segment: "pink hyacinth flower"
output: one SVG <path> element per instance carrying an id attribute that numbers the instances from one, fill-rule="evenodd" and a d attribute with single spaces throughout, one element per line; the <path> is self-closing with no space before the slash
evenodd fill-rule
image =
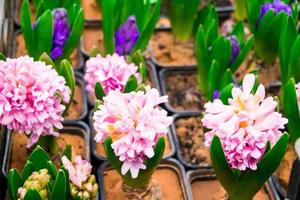
<path id="1" fill-rule="evenodd" d="M 63 116 L 62 115 L 65 109 L 64 103 L 68 103 L 70 100 L 70 96 L 71 92 L 63 77 L 58 75 L 58 74 L 51 66 L 39 61 L 35 61 L 31 57 L 26 56 L 13 59 L 8 58 L 6 61 L 0 61 L 0 124 L 5 126 L 10 130 L 28 134 L 30 138 L 27 144 L 28 148 L 37 142 L 41 135 L 51 135 L 58 136 L 58 133 L 53 129 L 56 128 L 61 129 L 62 127 Z"/>
<path id="2" fill-rule="evenodd" d="M 268 141 L 270 141 L 271 145 L 274 145 L 282 134 L 283 133 L 279 130 L 284 128 L 284 126 L 289 121 L 276 111 L 277 103 L 272 97 L 265 98 L 265 89 L 263 85 L 260 84 L 255 94 L 251 93 L 255 83 L 255 77 L 253 74 L 249 74 L 244 77 L 242 88 L 236 87 L 232 88 L 232 98 L 229 99 L 229 105 L 224 105 L 222 101 L 218 99 L 205 104 L 205 114 L 202 120 L 204 127 L 211 129 L 210 131 L 205 134 L 205 144 L 209 146 L 215 134 L 220 138 L 226 158 L 231 167 L 236 169 L 243 170 L 249 168 L 253 170 L 257 170 L 257 164 L 263 155 Z"/>
<path id="3" fill-rule="evenodd" d="M 75 185 L 81 189 L 82 189 L 82 184 L 88 179 L 91 174 L 92 166 L 87 160 L 84 160 L 80 157 L 82 156 L 76 156 L 74 164 L 65 156 L 63 156 L 62 159 L 62 161 L 64 168 L 68 170 L 71 182 Z"/>
<path id="4" fill-rule="evenodd" d="M 137 178 L 140 169 L 145 169 L 146 167 L 143 163 L 146 158 L 152 158 L 154 155 L 154 148 L 159 138 L 165 136 L 168 131 L 168 127 L 172 122 L 172 117 L 168 117 L 166 111 L 159 108 L 158 105 L 167 101 L 167 96 L 160 97 L 158 91 L 147 86 L 144 91 L 133 92 L 129 93 L 123 93 L 119 91 L 112 91 L 102 100 L 104 100 L 103 104 L 99 106 L 99 110 L 94 113 L 94 128 L 96 131 L 95 141 L 103 143 L 107 137 L 111 137 L 113 141 L 112 145 L 115 155 L 119 157 L 119 160 L 123 162 L 121 171 L 124 176 L 130 169 L 132 178 Z"/>
<path id="5" fill-rule="evenodd" d="M 141 77 L 138 72 L 138 67 L 133 64 L 128 64 L 123 56 L 119 56 L 118 54 L 108 55 L 106 57 L 102 57 L 99 53 L 97 56 L 89 59 L 86 63 L 86 70 L 84 78 L 86 82 L 86 90 L 92 95 L 94 95 L 94 89 L 96 82 L 100 82 L 106 94 L 113 90 L 118 90 L 122 92 L 129 79 L 133 74 L 137 79 L 139 84 L 141 81 Z"/>

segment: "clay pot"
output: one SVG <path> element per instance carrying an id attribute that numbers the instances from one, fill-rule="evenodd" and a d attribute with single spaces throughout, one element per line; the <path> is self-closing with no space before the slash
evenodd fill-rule
<path id="1" fill-rule="evenodd" d="M 11 53 L 12 57 L 18 57 L 23 55 L 27 55 L 27 52 L 23 35 L 21 30 L 19 29 L 14 33 L 14 37 L 12 45 Z M 70 57 L 71 62 L 73 66 L 73 69 L 78 71 L 82 70 L 82 68 L 84 64 L 84 60 L 83 56 L 80 52 L 79 48 L 75 48 L 77 49 L 74 49 L 73 53 Z"/>
<path id="2" fill-rule="evenodd" d="M 191 195 L 187 189 L 186 191 L 187 185 L 187 181 L 184 169 L 177 161 L 173 159 L 169 159 L 167 160 L 163 160 L 156 170 L 152 176 L 152 178 L 156 182 L 161 186 L 162 194 L 162 198 L 165 200 L 174 200 L 180 199 L 184 200 L 191 199 Z M 98 182 L 100 186 L 100 190 L 101 200 L 126 200 L 123 192 L 121 188 L 122 182 L 121 176 L 111 167 L 109 163 L 105 162 L 99 167 L 98 172 Z"/>
<path id="3" fill-rule="evenodd" d="M 58 131 L 61 133 L 57 140 L 58 142 L 58 146 L 62 148 L 67 144 L 71 144 L 73 148 L 73 152 L 77 155 L 81 155 L 85 160 L 91 160 L 90 153 L 90 130 L 88 126 L 83 122 L 77 122 L 63 122 L 64 128 Z M 6 144 L 4 154 L 2 169 L 2 172 L 5 177 L 7 177 L 8 170 L 12 168 L 16 168 L 20 171 L 22 170 L 24 165 L 27 158 L 30 153 L 26 148 L 26 144 L 28 139 L 25 134 L 21 134 L 13 133 L 7 130 Z"/>
<path id="4" fill-rule="evenodd" d="M 227 194 L 226 193 L 217 179 L 212 169 L 198 169 L 200 170 L 189 171 L 187 172 L 188 182 L 188 190 L 190 190 L 192 194 L 194 200 L 203 200 L 220 199 L 219 196 L 224 196 Z M 256 195 L 253 199 L 254 200 L 280 200 L 280 199 L 276 193 L 276 192 L 272 186 L 269 181 L 267 181 L 264 186 Z M 224 200 L 226 199 L 225 197 Z"/>
<path id="5" fill-rule="evenodd" d="M 291 173 L 290 178 L 289 184 L 286 197 L 287 198 L 291 200 L 295 200 L 300 199 L 300 165 L 299 157 L 294 161 Z"/>

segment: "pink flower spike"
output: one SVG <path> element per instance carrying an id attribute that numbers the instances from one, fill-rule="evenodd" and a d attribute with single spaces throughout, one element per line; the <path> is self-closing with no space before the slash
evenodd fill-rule
<path id="1" fill-rule="evenodd" d="M 65 107 L 62 103 L 69 103 L 71 92 L 63 77 L 58 75 L 58 74 L 51 66 L 39 61 L 35 61 L 31 57 L 26 56 L 13 59 L 8 58 L 6 61 L 0 61 L 0 124 L 6 126 L 10 130 L 31 135 L 27 144 L 28 148 L 37 142 L 41 135 L 51 135 L 58 136 L 58 133 L 53 129 L 58 128 L 62 128 L 63 114 Z"/>
<path id="2" fill-rule="evenodd" d="M 205 134 L 205 145 L 209 146 L 215 134 L 220 138 L 225 156 L 230 166 L 235 169 L 244 170 L 248 169 L 255 170 L 257 169 L 257 165 L 264 153 L 268 141 L 273 145 L 274 145 L 283 133 L 279 129 L 283 129 L 288 120 L 282 117 L 281 113 L 276 112 L 277 103 L 272 96 L 265 98 L 265 89 L 263 85 L 260 85 L 255 93 L 252 92 L 254 86 L 255 78 L 254 74 L 247 74 L 243 80 L 242 88 L 236 87 L 232 89 L 232 98 L 228 99 L 229 105 L 224 105 L 221 100 L 217 99 L 212 102 L 205 103 L 205 114 L 202 120 L 204 128 L 205 127 L 211 130 Z"/>
<path id="3" fill-rule="evenodd" d="M 76 156 L 74 164 L 65 156 L 63 156 L 62 159 L 63 166 L 68 170 L 71 182 L 75 185 L 81 189 L 82 189 L 82 184 L 87 181 L 87 180 L 91 175 L 92 165 L 86 160 L 84 160 L 80 157 L 82 156 Z"/>
<path id="4" fill-rule="evenodd" d="M 120 56 L 116 53 L 112 55 L 108 55 L 105 57 L 103 57 L 99 54 L 95 57 L 90 58 L 86 63 L 86 70 L 84 78 L 87 84 L 86 89 L 93 97 L 94 93 L 94 89 L 96 82 L 100 82 L 103 88 L 105 93 L 108 94 L 109 92 L 114 90 L 123 91 L 126 84 L 130 77 L 130 76 L 134 75 L 137 79 L 139 84 L 141 81 L 141 76 L 138 72 L 138 67 L 133 64 L 128 64 L 123 56 Z"/>
<path id="5" fill-rule="evenodd" d="M 123 93 L 120 91 L 111 91 L 107 96 L 103 98 L 103 104 L 99 106 L 99 110 L 94 113 L 94 128 L 96 131 L 95 142 L 104 142 L 107 137 L 111 137 L 113 141 L 112 148 L 115 154 L 123 163 L 121 171 L 124 176 L 129 171 L 130 171 L 132 178 L 137 178 L 140 169 L 145 169 L 144 160 L 154 156 L 154 148 L 159 138 L 165 136 L 168 132 L 168 127 L 172 122 L 172 117 L 168 117 L 166 111 L 159 108 L 159 104 L 167 101 L 167 96 L 160 97 L 158 91 L 147 86 L 144 91 L 133 92 L 129 93 Z"/>

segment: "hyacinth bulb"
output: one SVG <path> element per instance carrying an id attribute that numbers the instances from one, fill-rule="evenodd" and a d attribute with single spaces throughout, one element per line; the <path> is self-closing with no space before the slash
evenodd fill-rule
<path id="1" fill-rule="evenodd" d="M 114 36 L 115 46 L 115 52 L 119 55 L 129 55 L 134 47 L 139 37 L 139 31 L 137 26 L 135 17 L 130 15 L 126 22 L 116 29 Z"/>
<path id="2" fill-rule="evenodd" d="M 240 51 L 240 45 L 238 39 L 237 40 L 236 36 L 232 35 L 228 37 L 229 40 L 231 44 L 232 50 L 232 52 L 230 58 L 230 63 L 232 64 L 234 62 Z"/>
<path id="3" fill-rule="evenodd" d="M 66 42 L 70 33 L 70 26 L 68 20 L 68 16 L 67 11 L 63 8 L 57 8 L 52 11 L 53 19 L 53 39 L 52 46 L 51 57 L 54 61 L 55 60 L 61 57 L 63 54 L 64 45 Z"/>

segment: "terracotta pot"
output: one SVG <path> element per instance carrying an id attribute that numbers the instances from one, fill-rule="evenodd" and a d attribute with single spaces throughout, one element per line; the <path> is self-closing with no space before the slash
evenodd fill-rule
<path id="1" fill-rule="evenodd" d="M 154 173 L 152 177 L 158 184 L 162 186 L 163 200 L 174 200 L 180 199 L 184 200 L 191 199 L 191 195 L 187 189 L 187 181 L 184 168 L 177 161 L 173 159 L 169 159 L 167 160 L 163 160 Z M 102 186 L 99 191 L 101 196 L 100 199 L 103 200 L 108 200 L 113 199 L 115 200 L 124 199 L 122 191 L 119 186 L 122 181 L 118 173 L 111 167 L 109 163 L 105 162 L 99 167 L 98 172 L 98 183 Z M 114 194 L 110 193 L 110 191 L 114 191 Z M 115 196 L 120 195 L 122 196 Z"/>
<path id="2" fill-rule="evenodd" d="M 58 141 L 59 146 L 65 146 L 65 144 L 73 144 L 73 152 L 80 155 L 86 159 L 91 161 L 90 142 L 90 130 L 88 126 L 83 122 L 77 122 L 63 122 L 64 128 L 59 131 L 61 134 L 57 141 Z M 26 148 L 26 144 L 28 139 L 24 134 L 17 134 L 7 131 L 6 143 L 5 148 L 2 168 L 2 172 L 5 177 L 7 177 L 7 174 L 12 165 L 20 170 L 22 170 L 23 167 L 27 158 L 30 153 Z M 12 154 L 16 153 L 16 155 Z"/>

